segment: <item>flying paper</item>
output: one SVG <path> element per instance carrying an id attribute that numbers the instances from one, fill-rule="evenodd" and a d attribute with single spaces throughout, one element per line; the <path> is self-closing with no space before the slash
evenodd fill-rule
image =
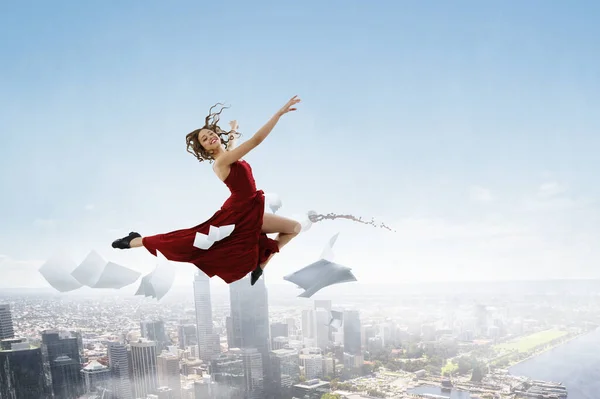
<path id="1" fill-rule="evenodd" d="M 59 292 L 69 292 L 81 288 L 83 285 L 70 274 L 78 265 L 69 257 L 63 254 L 59 255 L 56 255 L 51 258 L 39 268 L 39 272 L 50 285 Z"/>
<path id="2" fill-rule="evenodd" d="M 81 284 L 93 288 L 102 288 L 119 289 L 134 283 L 139 277 L 141 273 L 130 269 L 112 262 L 106 262 L 97 252 L 92 250 L 88 255 L 76 269 L 72 271 L 71 276 L 77 280 Z"/>
<path id="3" fill-rule="evenodd" d="M 332 248 L 336 241 L 339 234 L 339 232 L 329 240 L 320 259 L 296 272 L 284 277 L 284 280 L 289 281 L 295 284 L 299 287 L 305 290 L 299 297 L 309 298 L 321 289 L 331 285 L 353 281 L 357 281 L 350 268 L 335 263 L 327 259 L 333 259 L 333 253 Z"/>
<path id="4" fill-rule="evenodd" d="M 152 297 L 158 300 L 162 299 L 170 289 L 173 284 L 175 276 L 175 270 L 172 264 L 157 250 L 157 265 L 153 271 L 142 278 L 140 285 L 135 295 L 143 295 L 147 297 Z"/>
<path id="5" fill-rule="evenodd" d="M 329 313 L 331 313 L 331 319 L 329 323 L 329 325 L 339 330 L 342 326 L 343 322 L 343 313 L 338 311 L 333 311 L 333 310 Z"/>
<path id="6" fill-rule="evenodd" d="M 195 239 L 193 245 L 198 248 L 204 250 L 208 249 L 217 241 L 219 241 L 227 237 L 234 231 L 235 225 L 232 224 L 219 227 L 210 226 L 208 235 L 200 233 L 196 233 Z"/>

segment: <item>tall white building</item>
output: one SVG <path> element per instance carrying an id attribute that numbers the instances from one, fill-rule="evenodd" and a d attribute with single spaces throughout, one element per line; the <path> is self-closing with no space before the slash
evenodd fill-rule
<path id="1" fill-rule="evenodd" d="M 213 354 L 219 351 L 214 347 L 214 343 L 212 317 L 212 309 L 210 283 L 209 277 L 203 271 L 198 271 L 194 279 L 193 285 L 196 316 L 196 320 L 197 340 L 199 352 L 199 358 L 206 362 L 209 361 Z"/>
<path id="2" fill-rule="evenodd" d="M 136 398 L 143 398 L 150 394 L 154 393 L 158 386 L 157 359 L 156 346 L 156 342 L 152 341 L 145 341 L 141 340 L 131 344 L 132 365 L 133 375 L 133 381 Z"/>
<path id="3" fill-rule="evenodd" d="M 108 350 L 109 366 L 112 390 L 114 395 L 120 399 L 134 399 L 129 373 L 131 365 L 130 365 L 127 347 L 123 344 L 115 342 L 108 343 Z"/>
<path id="4" fill-rule="evenodd" d="M 330 345 L 332 333 L 331 332 L 331 328 L 329 324 L 330 320 L 330 314 L 327 310 L 321 309 L 315 310 L 315 319 L 316 341 L 316 346 L 323 350 L 324 350 Z"/>
<path id="5" fill-rule="evenodd" d="M 316 324 L 315 309 L 306 309 L 302 311 L 302 334 L 303 338 L 313 339 L 316 338 L 316 327 L 315 322 Z"/>
<path id="6" fill-rule="evenodd" d="M 230 291 L 230 301 L 231 321 L 228 327 L 228 342 L 229 348 L 256 349 L 262 355 L 263 375 L 267 380 L 269 374 L 270 329 L 269 324 L 268 301 L 268 295 L 264 281 L 264 278 L 259 279 L 254 286 L 250 285 L 249 277 L 246 277 L 229 285 Z"/>

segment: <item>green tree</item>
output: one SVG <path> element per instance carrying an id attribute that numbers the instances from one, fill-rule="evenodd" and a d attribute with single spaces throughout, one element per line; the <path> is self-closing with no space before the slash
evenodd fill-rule
<path id="1" fill-rule="evenodd" d="M 442 367 L 441 372 L 443 376 L 449 376 L 455 374 L 459 369 L 458 365 L 455 363 L 449 361 Z"/>
<path id="2" fill-rule="evenodd" d="M 326 393 L 321 396 L 321 399 L 341 399 L 341 396 L 338 394 L 330 393 Z"/>

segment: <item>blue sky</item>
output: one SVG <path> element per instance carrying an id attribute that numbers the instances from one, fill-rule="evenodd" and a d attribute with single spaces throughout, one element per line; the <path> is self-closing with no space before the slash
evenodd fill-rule
<path id="1" fill-rule="evenodd" d="M 298 113 L 286 116 L 260 148 L 248 156 L 260 188 L 280 195 L 285 203 L 281 213 L 290 216 L 314 210 L 373 216 L 397 227 L 397 235 L 341 221 L 319 224 L 295 241 L 268 266 L 271 282 L 313 260 L 332 233 L 341 232 L 336 249 L 339 261 L 353 267 L 361 282 L 481 279 L 599 277 L 598 184 L 600 107 L 600 5 L 592 1 L 558 2 L 309 1 L 297 2 L 176 2 L 37 2 L 0 5 L 0 188 L 0 265 L 13 285 L 44 284 L 35 269 L 54 252 L 64 249 L 79 262 L 92 247 L 107 258 L 147 272 L 154 266 L 154 257 L 144 252 L 113 252 L 110 241 L 133 229 L 147 235 L 191 226 L 211 216 L 228 194 L 208 167 L 185 152 L 184 135 L 200 125 L 210 105 L 224 100 L 233 106 L 222 119 L 237 119 L 246 139 L 295 93 L 304 100 Z M 182 268 L 180 282 L 188 281 L 190 268 Z"/>

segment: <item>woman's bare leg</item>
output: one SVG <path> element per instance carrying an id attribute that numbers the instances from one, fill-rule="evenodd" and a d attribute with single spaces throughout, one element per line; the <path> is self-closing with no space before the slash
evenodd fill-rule
<path id="1" fill-rule="evenodd" d="M 267 234 L 278 233 L 276 240 L 278 243 L 278 248 L 280 249 L 292 240 L 296 236 L 301 232 L 301 225 L 297 221 L 272 214 L 264 214 L 263 219 L 263 224 L 261 232 Z M 275 254 L 272 254 L 265 262 L 257 266 L 255 270 L 251 274 L 251 285 L 255 284 L 261 276 L 264 269 L 268 263 Z"/>
<path id="2" fill-rule="evenodd" d="M 288 243 L 300 233 L 301 229 L 300 223 L 294 220 L 272 214 L 264 214 L 263 220 L 262 233 L 269 234 L 278 233 L 276 240 L 278 243 L 278 247 L 280 250 Z M 275 254 L 272 254 L 264 263 L 259 266 L 263 269 Z"/>

